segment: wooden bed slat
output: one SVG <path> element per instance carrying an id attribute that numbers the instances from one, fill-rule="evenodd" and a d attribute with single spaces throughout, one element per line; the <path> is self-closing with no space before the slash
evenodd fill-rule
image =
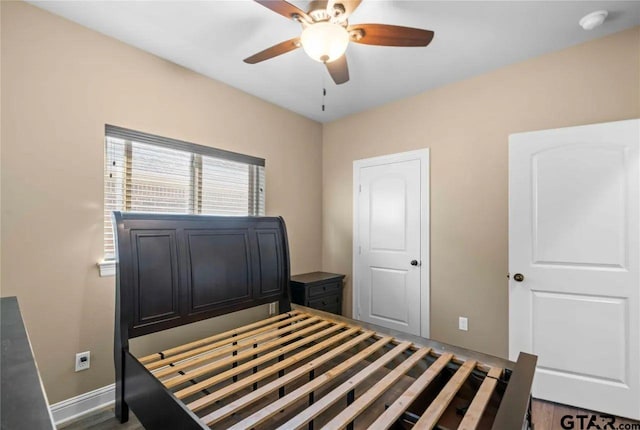
<path id="1" fill-rule="evenodd" d="M 354 389 L 362 382 L 406 350 L 411 346 L 411 342 L 402 342 L 384 355 L 362 370 L 345 382 L 325 395 L 309 407 L 302 411 L 280 427 L 279 430 L 292 429 L 299 429 L 324 411 L 341 398 L 342 398 L 350 391 Z"/>
<path id="2" fill-rule="evenodd" d="M 372 387 L 364 393 L 354 402 L 323 426 L 321 430 L 340 429 L 345 427 L 357 417 L 368 407 L 390 388 L 394 384 L 431 351 L 431 348 L 424 347 L 418 350 L 389 373 Z"/>
<path id="3" fill-rule="evenodd" d="M 456 394 L 467 378 L 474 369 L 476 365 L 476 361 L 468 360 L 459 368 L 423 414 L 413 428 L 414 430 L 425 429 L 433 429 L 445 411 Z"/>
<path id="4" fill-rule="evenodd" d="M 262 341 L 266 341 L 277 338 L 286 333 L 294 332 L 321 319 L 314 317 L 300 321 L 296 321 L 294 324 L 286 326 L 277 330 L 272 330 L 254 337 L 246 338 L 239 342 L 235 345 L 231 344 L 223 347 L 214 349 L 207 346 L 204 352 L 200 352 L 201 355 L 194 357 L 190 353 L 190 357 L 181 361 L 172 362 L 172 365 L 164 368 L 152 371 L 157 378 L 161 378 L 171 374 L 210 360 L 214 358 L 240 351 L 244 349 L 247 350 Z M 272 341 L 276 344 L 280 344 L 282 342 L 276 341 Z M 266 345 L 267 343 L 261 344 Z"/>
<path id="5" fill-rule="evenodd" d="M 322 319 L 336 323 L 345 323 L 345 317 L 337 316 L 323 311 L 319 311 L 322 315 Z M 476 369 L 486 374 L 492 367 L 482 362 L 478 361 L 476 364 Z M 451 362 L 461 366 L 467 358 L 454 355 Z M 415 341 L 409 349 L 415 351 L 425 346 L 425 345 Z M 377 339 L 379 339 L 387 334 L 382 333 L 377 333 L 373 336 Z M 394 338 L 391 343 L 395 345 L 399 344 L 402 340 Z M 318 315 L 315 313 L 305 312 L 306 315 Z M 350 326 L 364 328 L 360 325 L 348 325 Z M 432 352 L 432 354 L 438 358 L 439 354 Z M 294 308 L 301 305 L 293 304 Z M 312 311 L 316 311 L 313 308 Z"/>
<path id="6" fill-rule="evenodd" d="M 502 376 L 502 368 L 492 367 L 487 376 L 482 383 L 458 428 L 458 430 L 474 430 L 476 429 L 497 384 L 497 380 Z"/>
<path id="7" fill-rule="evenodd" d="M 441 355 L 432 365 L 416 379 L 409 388 L 402 393 L 387 410 L 383 412 L 370 427 L 376 429 L 387 429 L 392 426 L 405 411 L 415 400 L 440 373 L 445 366 L 453 359 L 453 354 L 447 353 Z"/>
<path id="8" fill-rule="evenodd" d="M 383 338 L 336 366 L 288 394 L 257 412 L 246 418 L 230 428 L 236 430 L 244 429 L 253 427 L 263 422 L 279 412 L 281 410 L 303 398 L 336 378 L 343 373 L 375 352 L 381 349 L 391 341 L 393 337 L 389 336 Z"/>
<path id="9" fill-rule="evenodd" d="M 234 329 L 205 338 L 175 347 L 139 358 L 138 361 L 143 364 L 146 364 L 156 360 L 162 359 L 162 355 L 167 357 L 176 353 L 187 350 L 228 337 L 235 335 L 238 335 L 244 332 L 270 323 L 276 321 L 283 320 L 302 313 L 300 310 L 293 310 L 284 314 L 280 314 L 270 318 L 265 319 Z"/>
<path id="10" fill-rule="evenodd" d="M 258 365 L 276 358 L 282 355 L 330 334 L 343 328 L 346 326 L 338 324 L 330 327 L 322 331 L 306 337 L 300 340 L 258 357 L 212 377 L 174 393 L 177 398 L 182 399 L 194 394 L 203 389 L 208 388 L 232 376 L 237 375 Z M 234 360 L 236 357 L 232 357 Z"/>
<path id="11" fill-rule="evenodd" d="M 250 357 L 256 354 L 264 352 L 279 346 L 287 342 L 312 332 L 317 331 L 331 324 L 327 321 L 321 321 L 311 326 L 293 333 L 265 343 L 256 348 L 251 349 L 243 352 L 190 370 L 181 375 L 163 381 L 166 387 L 171 388 L 186 382 L 195 377 L 201 376 L 220 368 Z"/>
<path id="12" fill-rule="evenodd" d="M 201 418 L 206 424 L 210 426 L 216 423 L 256 400 L 269 394 L 288 383 L 308 374 L 323 364 L 370 338 L 376 333 L 372 331 L 367 331 L 355 338 L 333 349 L 298 368 L 252 392 L 222 408 Z M 375 344 L 370 346 L 372 354 L 375 350 L 383 347 L 385 343 L 379 341 Z"/>
<path id="13" fill-rule="evenodd" d="M 224 387 L 210 394 L 196 400 L 187 405 L 192 411 L 197 411 L 216 402 L 230 395 L 279 371 L 294 365 L 300 361 L 329 347 L 334 344 L 359 332 L 355 327 L 348 330 L 337 334 L 317 344 L 298 353 L 259 371 L 230 385 Z M 374 333 L 370 331 L 371 335 L 364 337 L 366 339 Z"/>
<path id="14" fill-rule="evenodd" d="M 253 337 L 268 336 L 271 331 L 280 330 L 289 328 L 292 323 L 307 325 L 311 322 L 321 320 L 317 317 L 312 317 L 305 319 L 308 316 L 299 314 L 291 318 L 268 325 L 239 335 L 226 338 L 225 339 L 167 357 L 163 359 L 155 361 L 146 365 L 147 368 L 152 371 L 176 362 L 223 347 L 233 348 L 233 343 L 243 341 L 243 344 L 249 343 Z"/>

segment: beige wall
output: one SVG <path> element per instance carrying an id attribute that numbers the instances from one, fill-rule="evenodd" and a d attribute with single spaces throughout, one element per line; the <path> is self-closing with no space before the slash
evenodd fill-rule
<path id="1" fill-rule="evenodd" d="M 1 172 L 2 296 L 18 295 L 50 402 L 54 403 L 113 382 L 112 348 L 114 304 L 114 277 L 99 278 L 95 263 L 102 258 L 103 158 L 104 124 L 108 123 L 266 158 L 266 213 L 283 215 L 288 226 L 293 274 L 321 269 L 321 125 L 234 89 L 21 2 L 1 2 L 1 77 L 2 147 Z M 91 369 L 77 374 L 73 370 L 75 352 L 92 350 Z"/>
<path id="2" fill-rule="evenodd" d="M 352 206 L 352 160 L 422 148 L 431 148 L 431 338 L 505 357 L 508 350 L 507 230 L 508 226 L 507 153 L 509 133 L 635 118 L 640 117 L 640 29 L 636 28 L 608 37 L 497 70 L 475 78 L 443 87 L 397 102 L 325 125 L 323 140 L 323 270 L 351 274 Z M 457 331 L 457 316 L 469 316 L 469 332 Z M 345 311 L 351 312 L 351 286 L 349 281 L 345 296 Z"/>

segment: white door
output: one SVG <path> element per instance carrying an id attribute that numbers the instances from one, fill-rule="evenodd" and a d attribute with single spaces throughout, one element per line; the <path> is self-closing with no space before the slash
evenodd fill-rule
<path id="1" fill-rule="evenodd" d="M 520 350 L 539 355 L 533 390 L 533 397 L 640 420 L 640 240 L 640 181 L 639 172 L 640 120 L 616 122 L 511 135 L 509 145 L 509 185 L 510 357 L 513 361 Z"/>
<path id="2" fill-rule="evenodd" d="M 353 267 L 354 303 L 354 314 L 357 319 L 412 334 L 428 336 L 429 326 L 429 295 L 428 276 L 429 270 L 428 237 L 428 149 L 354 161 L 354 263 Z"/>

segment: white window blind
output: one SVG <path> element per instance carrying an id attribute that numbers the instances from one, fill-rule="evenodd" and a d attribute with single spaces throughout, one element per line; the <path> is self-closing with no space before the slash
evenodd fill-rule
<path id="1" fill-rule="evenodd" d="M 117 211 L 223 215 L 264 215 L 264 160 L 258 158 L 138 132 L 113 126 L 107 125 L 105 143 L 104 238 L 105 260 L 113 259 L 116 253 L 111 222 L 111 212 Z"/>

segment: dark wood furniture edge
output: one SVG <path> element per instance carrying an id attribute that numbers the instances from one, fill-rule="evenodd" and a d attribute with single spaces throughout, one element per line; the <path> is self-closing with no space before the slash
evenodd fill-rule
<path id="1" fill-rule="evenodd" d="M 291 305 L 291 296 L 290 281 L 291 275 L 289 245 L 288 235 L 284 218 L 280 216 L 279 218 L 282 228 L 282 232 L 284 240 L 284 249 L 283 247 L 285 270 L 286 284 L 284 293 L 281 297 L 279 303 L 278 309 L 278 313 L 281 314 L 288 312 L 292 310 Z"/>
<path id="2" fill-rule="evenodd" d="M 184 403 L 179 400 L 128 351 L 124 355 L 124 377 L 127 382 L 127 388 L 124 392 L 124 401 L 135 411 L 136 416 L 145 428 L 161 428 L 186 430 L 197 429 L 208 429 L 194 413 L 188 409 Z"/>
<path id="3" fill-rule="evenodd" d="M 38 373 L 37 365 L 33 353 L 26 328 L 22 319 L 17 298 L 12 296 L 1 298 L 1 312 L 0 336 L 2 347 L 2 357 L 0 361 L 1 394 L 0 409 L 0 426 L 3 430 L 36 429 L 55 429 L 44 389 Z"/>
<path id="4" fill-rule="evenodd" d="M 492 430 L 512 430 L 531 427 L 531 390 L 537 363 L 537 356 L 521 352 L 514 368 L 494 421 Z M 525 425 L 529 427 L 522 427 Z"/>
<path id="5" fill-rule="evenodd" d="M 303 273 L 291 276 L 291 281 L 299 283 L 306 283 L 312 285 L 324 283 L 332 280 L 337 279 L 343 280 L 346 275 L 342 274 L 338 274 L 329 272 L 319 271 Z M 305 278 L 311 278 L 312 276 L 317 274 L 330 275 L 332 276 L 327 276 L 323 278 L 312 281 L 306 281 Z"/>

